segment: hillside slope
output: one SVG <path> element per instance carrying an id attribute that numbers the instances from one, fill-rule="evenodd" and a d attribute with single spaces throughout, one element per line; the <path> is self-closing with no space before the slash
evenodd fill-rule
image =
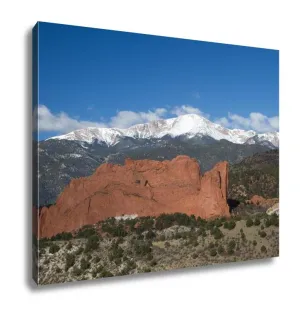
<path id="1" fill-rule="evenodd" d="M 259 195 L 268 198 L 272 198 L 279 197 L 279 149 L 275 149 L 262 153 L 257 153 L 244 159 L 239 163 L 230 166 L 229 181 L 229 198 L 242 201 L 251 197 L 254 195 Z"/>

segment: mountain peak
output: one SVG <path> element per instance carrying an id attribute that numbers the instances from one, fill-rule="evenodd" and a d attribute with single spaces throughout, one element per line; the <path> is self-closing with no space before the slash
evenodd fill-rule
<path id="1" fill-rule="evenodd" d="M 251 143 L 261 142 L 265 140 L 278 147 L 279 139 L 279 134 L 275 132 L 259 134 L 252 130 L 247 131 L 239 129 L 229 129 L 212 122 L 208 119 L 197 114 L 185 114 L 175 118 L 155 120 L 148 123 L 138 124 L 125 129 L 113 128 L 102 128 L 92 127 L 76 130 L 67 134 L 49 138 L 50 139 L 60 139 L 81 141 L 91 143 L 97 140 L 105 143 L 109 146 L 112 146 L 118 143 L 122 138 L 129 137 L 137 139 L 158 139 L 168 135 L 172 137 L 185 136 L 189 138 L 197 136 L 201 137 L 208 136 L 216 140 L 225 139 L 233 143 L 242 144 L 246 142 Z M 251 139 L 256 136 L 258 138 Z"/>

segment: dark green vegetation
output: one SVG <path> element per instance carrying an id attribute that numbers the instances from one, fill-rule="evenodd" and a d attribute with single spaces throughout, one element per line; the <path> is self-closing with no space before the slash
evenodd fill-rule
<path id="1" fill-rule="evenodd" d="M 173 214 L 163 214 L 156 218 L 150 217 L 115 219 L 111 218 L 93 225 L 86 225 L 73 234 L 69 233 L 58 235 L 50 239 L 43 239 L 39 241 L 39 283 L 44 284 L 100 278 L 146 272 L 150 272 L 205 265 L 216 263 L 232 262 L 258 258 L 278 256 L 279 232 L 279 219 L 277 215 L 269 216 L 264 213 L 257 213 L 244 216 L 234 216 L 228 220 L 221 218 L 210 220 L 205 220 L 180 213 Z"/>
<path id="2" fill-rule="evenodd" d="M 254 195 L 259 195 L 265 198 L 279 198 L 279 149 L 275 149 L 262 153 L 257 153 L 252 156 L 243 159 L 240 163 L 231 165 L 230 167 L 229 180 L 229 198 L 243 202 L 247 199 L 249 199 Z"/>
<path id="3" fill-rule="evenodd" d="M 107 144 L 95 142 L 91 144 L 65 140 L 49 140 L 38 142 L 39 154 L 39 174 L 40 204 L 45 205 L 53 203 L 71 179 L 91 175 L 100 164 L 107 162 L 123 164 L 125 159 L 129 157 L 133 159 L 171 160 L 178 155 L 187 155 L 198 160 L 202 173 L 212 168 L 217 162 L 225 160 L 232 164 L 238 163 L 244 158 L 252 155 L 256 153 L 261 153 L 269 150 L 268 146 L 256 144 L 252 145 L 242 144 L 235 144 L 225 140 L 217 141 L 209 137 L 196 137 L 188 139 L 182 136 L 177 138 L 166 136 L 160 139 L 141 139 L 125 138 L 114 146 L 108 147 Z M 234 174 L 233 185 L 241 178 L 239 171 L 243 169 L 243 164 L 234 168 L 238 171 Z M 256 162 L 255 167 L 265 169 L 260 162 Z M 246 190 L 252 191 L 256 190 L 254 186 L 250 186 Z M 245 179 L 242 184 L 247 185 L 247 180 Z M 261 179 L 263 182 L 269 180 L 269 176 L 268 179 Z M 273 192 L 269 189 L 267 194 Z"/>

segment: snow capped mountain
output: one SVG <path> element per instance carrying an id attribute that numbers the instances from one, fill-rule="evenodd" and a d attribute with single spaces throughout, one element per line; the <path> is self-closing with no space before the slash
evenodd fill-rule
<path id="1" fill-rule="evenodd" d="M 245 143 L 248 144 L 256 144 L 267 145 L 268 143 L 272 144 L 275 148 L 279 148 L 279 133 L 277 132 L 267 132 L 269 133 L 264 133 L 258 134 L 248 139 Z"/>
<path id="2" fill-rule="evenodd" d="M 135 125 L 126 129 L 110 128 L 97 128 L 93 127 L 77 130 L 64 135 L 53 137 L 48 139 L 60 139 L 81 141 L 91 143 L 97 140 L 111 146 L 115 145 L 123 138 L 128 137 L 146 139 L 158 139 L 168 135 L 172 137 L 184 136 L 188 138 L 199 136 L 208 136 L 216 140 L 224 139 L 237 144 L 244 144 L 242 143 L 253 144 L 265 141 L 269 142 L 277 148 L 279 144 L 279 132 L 274 132 L 259 134 L 252 130 L 247 131 L 238 129 L 229 129 L 212 122 L 205 118 L 194 114 L 187 114 L 175 118 L 153 121 L 148 123 Z"/>

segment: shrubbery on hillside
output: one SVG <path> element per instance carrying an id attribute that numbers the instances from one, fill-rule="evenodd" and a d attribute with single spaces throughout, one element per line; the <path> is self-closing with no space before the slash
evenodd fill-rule
<path id="1" fill-rule="evenodd" d="M 258 195 L 269 198 L 279 197 L 279 150 L 275 149 L 263 153 L 255 154 L 242 160 L 240 163 L 232 165 L 231 164 L 229 178 L 229 196 L 231 199 L 235 199 L 241 202 L 245 202 L 245 198 L 249 198 L 254 195 Z"/>

